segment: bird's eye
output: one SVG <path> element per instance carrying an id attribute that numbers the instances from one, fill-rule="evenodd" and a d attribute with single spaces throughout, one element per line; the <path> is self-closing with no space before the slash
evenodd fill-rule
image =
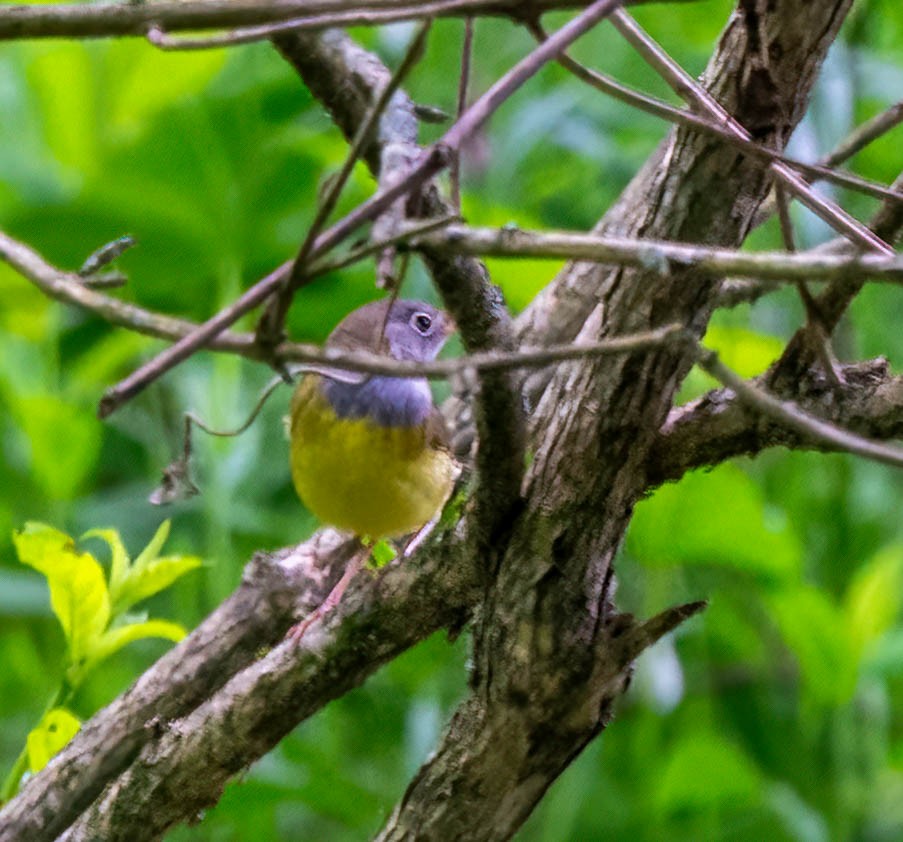
<path id="1" fill-rule="evenodd" d="M 423 335 L 427 334 L 432 326 L 432 318 L 426 313 L 420 312 L 414 314 L 411 319 L 411 323 L 416 330 Z"/>

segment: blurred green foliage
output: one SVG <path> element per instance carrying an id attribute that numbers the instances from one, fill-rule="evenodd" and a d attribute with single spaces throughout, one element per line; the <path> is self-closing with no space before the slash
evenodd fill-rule
<path id="1" fill-rule="evenodd" d="M 903 673 L 901 477 L 890 469 L 837 455 L 773 452 L 686 478 L 642 501 L 619 564 L 621 606 L 646 616 L 683 599 L 709 598 L 708 612 L 644 655 L 613 725 L 565 773 L 519 835 L 523 840 L 898 840 L 903 837 Z M 61 266 L 76 269 L 99 245 L 130 232 L 140 244 L 117 261 L 131 281 L 117 296 L 171 313 L 201 320 L 295 251 L 312 212 L 317 188 L 342 159 L 346 145 L 285 63 L 265 43 L 227 51 L 165 54 L 139 41 L 5 43 L 0 53 L 0 226 Z M 101 425 L 94 416 L 100 392 L 162 346 L 46 299 L 5 265 L 0 267 L 0 768 L 10 768 L 64 668 L 60 636 L 42 579 L 20 567 L 8 535 L 29 520 L 45 521 L 72 535 L 100 526 L 118 529 L 126 546 L 146 545 L 164 517 L 145 500 L 180 446 L 181 412 L 191 409 L 220 429 L 238 424 L 271 374 L 261 367 L 221 355 L 199 354 Z M 432 638 L 297 730 L 229 789 L 200 825 L 173 831 L 171 839 L 361 839 L 379 827 L 466 689 L 467 642 Z M 587 88 L 550 66 L 504 106 L 466 154 L 465 210 L 472 223 L 585 228 L 599 219 L 667 129 Z M 193 626 L 234 588 L 250 553 L 299 541 L 316 525 L 291 492 L 281 420 L 289 397 L 285 390 L 239 440 L 196 439 L 195 476 L 204 493 L 172 508 L 172 548 L 210 561 L 148 602 L 150 612 Z M 900 95 L 903 7 L 891 0 L 858 4 L 826 64 L 809 116 L 794 137 L 794 154 L 812 159 Z M 747 375 L 763 369 L 804 317 L 792 289 L 717 316 L 707 340 Z M 687 68 L 701 71 L 731 7 L 725 0 L 641 8 L 636 15 Z M 837 338 L 842 358 L 884 354 L 896 363 L 902 351 L 900 290 L 875 286 L 860 296 Z M 290 318 L 294 337 L 318 342 L 347 311 L 374 296 L 369 264 L 318 281 L 300 295 Z M 453 111 L 461 22 L 437 22 L 426 57 L 407 86 L 418 100 Z M 121 692 L 165 647 L 150 640 L 120 651 L 84 681 L 69 707 L 83 718 Z M 624 80 L 676 101 L 610 29 L 601 28 L 575 45 L 575 56 Z M 473 90 L 483 90 L 532 45 L 528 35 L 499 20 L 478 22 Z M 555 271 L 553 263 L 495 261 L 490 268 L 514 308 L 522 309 Z M 889 183 L 901 168 L 899 130 L 858 155 L 852 164 L 867 176 Z M 397 26 L 354 33 L 391 63 L 398 61 L 412 29 Z M 824 227 L 800 210 L 796 218 L 804 246 L 827 237 Z M 360 166 L 341 204 L 347 209 L 373 188 Z M 405 293 L 433 297 L 424 271 L 415 264 Z M 751 248 L 778 246 L 777 228 L 767 224 L 751 237 Z M 846 207 L 865 217 L 871 200 L 834 190 Z M 698 394 L 712 384 L 694 371 L 682 396 Z M 425 141 L 442 130 L 424 126 Z"/>

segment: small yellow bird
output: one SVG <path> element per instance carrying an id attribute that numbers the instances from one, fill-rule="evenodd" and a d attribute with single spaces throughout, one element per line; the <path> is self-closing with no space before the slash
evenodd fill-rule
<path id="1" fill-rule="evenodd" d="M 290 463 L 294 485 L 303 502 L 320 521 L 351 532 L 363 539 L 398 537 L 420 529 L 436 515 L 451 492 L 457 469 L 446 440 L 445 428 L 426 379 L 362 375 L 325 367 L 305 376 L 292 397 L 290 416 Z M 433 361 L 455 326 L 445 313 L 423 302 L 407 300 L 381 300 L 352 311 L 330 334 L 325 347 L 336 350 L 379 353 L 400 360 L 419 362 Z M 315 615 L 336 604 L 360 562 L 347 572 Z M 314 618 L 313 614 L 295 629 L 292 636 L 299 637 Z"/>

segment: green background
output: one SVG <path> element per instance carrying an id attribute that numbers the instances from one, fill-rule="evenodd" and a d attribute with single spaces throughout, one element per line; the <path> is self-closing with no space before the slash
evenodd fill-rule
<path id="1" fill-rule="evenodd" d="M 709 598 L 709 611 L 643 656 L 613 724 L 558 781 L 518 837 L 524 840 L 898 840 L 903 838 L 903 541 L 900 472 L 852 458 L 778 451 L 689 476 L 640 504 L 618 566 L 621 607 L 645 616 L 684 599 Z M 226 51 L 164 54 L 135 39 L 85 43 L 58 41 L 0 44 L 0 226 L 64 268 L 75 268 L 99 245 L 129 232 L 140 242 L 117 263 L 131 279 L 120 297 L 173 314 L 202 320 L 297 250 L 323 179 L 340 165 L 346 148 L 336 129 L 275 51 L 264 43 Z M 150 602 L 150 613 L 194 626 L 235 587 L 251 552 L 298 542 L 316 526 L 291 489 L 282 422 L 289 390 L 280 390 L 254 426 L 237 440 L 196 436 L 195 474 L 203 495 L 161 511 L 146 502 L 163 468 L 178 453 L 182 412 L 190 408 L 221 429 L 240 424 L 271 374 L 264 367 L 223 355 L 199 354 L 102 424 L 94 414 L 101 391 L 164 346 L 52 302 L 0 263 L 0 768 L 8 770 L 58 680 L 63 643 L 41 577 L 17 563 L 9 535 L 27 520 L 43 520 L 76 535 L 92 527 L 115 527 L 135 554 L 166 516 L 174 519 L 167 551 L 202 555 L 205 565 Z M 441 635 L 427 641 L 298 729 L 233 785 L 199 826 L 174 830 L 170 839 L 362 839 L 379 828 L 466 689 L 467 635 L 451 645 Z M 550 66 L 504 106 L 467 154 L 464 210 L 471 223 L 582 229 L 594 224 L 662 137 L 666 125 L 609 100 Z M 794 139 L 794 155 L 811 159 L 826 152 L 856 124 L 890 105 L 903 91 L 903 9 L 892 0 L 859 4 L 829 55 L 808 116 Z M 745 375 L 764 370 L 804 317 L 793 292 L 787 289 L 753 306 L 716 314 L 708 341 Z M 702 70 L 731 4 L 712 1 L 638 9 L 639 20 L 693 73 Z M 836 338 L 844 359 L 884 354 L 898 367 L 903 349 L 900 290 L 874 285 L 860 296 Z M 313 284 L 299 296 L 291 315 L 292 335 L 319 342 L 345 313 L 374 295 L 371 264 Z M 453 111 L 462 24 L 437 22 L 425 57 L 407 87 L 418 100 Z M 73 708 L 85 718 L 125 688 L 167 645 L 153 641 L 132 646 L 104 664 L 80 691 Z M 627 82 L 676 101 L 609 27 L 581 40 L 574 55 Z M 473 90 L 482 91 L 532 46 L 526 34 L 501 21 L 478 21 Z M 557 269 L 552 261 L 495 262 L 490 267 L 513 309 L 522 309 Z M 889 183 L 901 168 L 899 129 L 856 157 L 856 172 Z M 411 26 L 353 33 L 394 67 L 404 51 Z M 808 247 L 830 236 L 820 223 L 798 211 L 799 238 Z M 374 189 L 361 166 L 341 204 L 346 209 Z M 847 208 L 865 219 L 874 205 L 862 197 L 831 191 Z M 405 293 L 433 297 L 423 270 L 414 264 Z M 779 247 L 777 227 L 769 223 L 750 239 L 755 248 Z M 695 371 L 683 389 L 687 398 L 713 385 Z M 442 130 L 424 126 L 425 142 Z"/>

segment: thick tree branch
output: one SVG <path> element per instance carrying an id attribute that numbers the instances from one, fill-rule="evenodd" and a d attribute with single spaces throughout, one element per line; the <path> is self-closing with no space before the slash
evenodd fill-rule
<path id="1" fill-rule="evenodd" d="M 672 410 L 648 459 L 646 471 L 650 487 L 678 479 L 690 469 L 710 467 L 737 456 L 753 456 L 768 448 L 779 447 L 828 451 L 837 449 L 798 432 L 751 408 L 729 389 L 717 389 L 688 404 Z M 867 362 L 845 365 L 839 369 L 844 381 L 838 385 L 832 384 L 815 369 L 792 384 L 788 381 L 778 397 L 792 401 L 803 410 L 870 439 L 883 440 L 903 437 L 903 378 L 891 376 L 886 360 L 880 359 Z M 764 375 L 754 381 L 759 388 L 769 388 L 769 377 Z"/>
<path id="2" fill-rule="evenodd" d="M 310 627 L 300 643 L 289 637 L 278 643 L 278 633 L 265 641 L 275 647 L 267 654 L 222 677 L 229 680 L 196 707 L 185 707 L 181 715 L 162 722 L 154 737 L 127 768 L 59 839 L 69 842 L 98 840 L 129 842 L 156 839 L 172 825 L 187 820 L 217 801 L 227 780 L 259 758 L 304 719 L 360 683 L 384 663 L 437 630 L 460 621 L 475 597 L 477 580 L 473 565 L 461 556 L 462 544 L 446 534 L 443 541 L 431 541 L 415 562 L 394 563 L 376 574 L 364 570 L 355 578 L 338 607 Z M 330 564 L 328 584 L 334 583 L 335 566 Z M 321 585 L 327 584 L 325 576 L 316 583 L 319 598 Z"/>
<path id="3" fill-rule="evenodd" d="M 379 842 L 401 842 L 413 839 L 431 840 L 464 839 L 475 841 L 509 839 L 530 813 L 551 782 L 610 718 L 613 704 L 623 692 L 629 680 L 631 663 L 642 651 L 705 606 L 700 602 L 669 609 L 646 623 L 638 623 L 628 615 L 613 615 L 598 635 L 580 688 L 559 684 L 553 675 L 543 687 L 531 686 L 529 696 L 514 695 L 489 707 L 477 692 L 459 707 L 438 753 L 420 770 L 378 838 Z M 570 696 L 573 691 L 580 697 L 576 704 Z M 462 779 L 462 768 L 468 771 L 467 779 Z M 456 785 L 452 791 L 448 786 L 452 780 Z"/>
<path id="4" fill-rule="evenodd" d="M 472 700 L 460 708 L 436 755 L 412 782 L 387 832 L 421 827 L 428 838 L 505 839 L 526 815 L 558 773 L 607 722 L 614 685 L 623 685 L 623 671 L 605 693 L 596 682 L 599 653 L 609 649 L 611 564 L 635 503 L 646 487 L 642 467 L 679 382 L 692 363 L 692 349 L 672 348 L 610 360 L 563 366 L 534 393 L 540 397 L 532 420 L 534 456 L 525 481 L 526 509 L 518 521 L 476 628 Z M 762 165 L 717 141 L 682 129 L 673 132 L 601 223 L 600 232 L 736 246 L 743 238 L 771 180 Z M 814 76 L 850 4 L 845 0 L 779 0 L 759 10 L 753 44 L 745 9 L 734 14 L 704 77 L 709 92 L 743 125 L 756 125 L 758 138 L 777 148 L 803 114 Z M 708 274 L 682 268 L 663 280 L 654 272 L 575 263 L 567 267 L 520 320 L 521 335 L 547 342 L 594 339 L 669 322 L 683 323 L 700 334 L 713 307 L 718 283 Z M 508 748 L 503 764 L 487 748 L 487 736 Z M 773 59 L 766 69 L 759 66 L 763 42 Z M 763 84 L 772 98 L 767 113 L 760 107 Z"/>

